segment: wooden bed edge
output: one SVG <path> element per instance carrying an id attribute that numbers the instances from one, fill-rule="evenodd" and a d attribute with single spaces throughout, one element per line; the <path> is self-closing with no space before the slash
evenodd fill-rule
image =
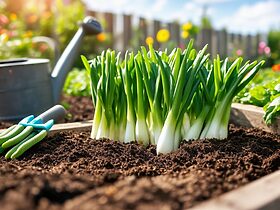
<path id="1" fill-rule="evenodd" d="M 246 185 L 224 194 L 216 198 L 211 199 L 189 209 L 194 210 L 251 210 L 255 209 L 270 210 L 278 210 L 280 206 L 280 170 L 278 170 Z"/>
<path id="2" fill-rule="evenodd" d="M 268 125 L 264 122 L 263 118 L 264 112 L 262 108 L 251 105 L 249 105 L 233 103 L 231 111 L 230 122 L 238 126 L 241 126 L 251 128 L 256 128 L 261 129 L 268 132 L 275 133 L 280 135 L 280 117 L 278 117 L 272 125 Z"/>

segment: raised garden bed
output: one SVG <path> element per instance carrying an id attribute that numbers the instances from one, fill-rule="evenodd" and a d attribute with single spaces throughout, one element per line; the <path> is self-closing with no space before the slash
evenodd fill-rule
<path id="1" fill-rule="evenodd" d="M 278 134 L 280 135 L 280 117 L 276 118 L 275 122 L 271 125 L 268 126 L 264 121 L 263 119 L 264 113 L 263 109 L 261 107 L 257 107 L 253 105 L 245 105 L 237 103 L 233 103 L 235 104 L 232 104 L 231 115 L 230 121 L 234 124 L 240 126 L 250 128 L 258 128 L 265 131 Z"/>
<path id="2" fill-rule="evenodd" d="M 184 143 L 179 150 L 170 154 L 157 156 L 154 145 L 146 149 L 137 144 L 126 144 L 105 140 L 97 141 L 89 139 L 91 122 L 63 124 L 55 126 L 50 136 L 40 144 L 31 149 L 20 160 L 6 161 L 2 155 L 0 161 L 0 190 L 0 204 L 3 208 L 20 209 L 123 209 L 183 209 L 192 207 L 208 209 L 226 208 L 231 209 L 254 209 L 258 208 L 271 209 L 279 204 L 279 188 L 273 188 L 278 182 L 280 163 L 280 136 L 255 129 L 246 129 L 231 125 L 228 141 L 202 140 Z M 252 116 L 262 121 L 255 110 L 250 106 L 242 106 L 234 104 L 232 111 L 232 122 L 241 116 L 246 117 L 246 122 L 250 121 Z M 269 189 L 271 193 L 262 194 L 262 188 Z M 258 202 L 251 202 L 257 196 L 261 197 Z M 248 126 L 257 126 L 252 121 Z"/>
<path id="3" fill-rule="evenodd" d="M 154 146 L 150 146 L 147 150 L 138 144 L 126 144 L 105 140 L 97 141 L 89 139 L 89 131 L 66 131 L 53 134 L 43 142 L 32 149 L 20 160 L 6 161 L 4 157 L 0 157 L 0 179 L 1 183 L 0 190 L 0 203 L 3 209 L 9 208 L 16 209 L 20 207 L 26 209 L 156 209 L 160 208 L 171 209 L 185 209 L 196 205 L 208 199 L 216 197 L 226 192 L 237 188 L 275 171 L 280 168 L 279 154 L 280 148 L 280 140 L 279 136 L 254 129 L 244 129 L 231 126 L 228 141 L 202 140 L 184 143 L 179 150 L 170 154 L 157 156 Z"/>

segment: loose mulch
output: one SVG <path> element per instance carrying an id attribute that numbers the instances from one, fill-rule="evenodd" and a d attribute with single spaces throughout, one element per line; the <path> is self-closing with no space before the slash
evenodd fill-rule
<path id="1" fill-rule="evenodd" d="M 166 155 L 156 155 L 156 150 L 154 146 L 144 147 L 135 143 L 127 144 L 106 140 L 93 140 L 89 138 L 90 132 L 61 132 L 49 137 L 34 147 L 18 160 L 6 160 L 0 155 L 0 207 L 5 210 L 16 209 L 77 210 L 100 209 L 104 210 L 137 209 L 185 209 L 239 187 L 268 174 L 280 169 L 280 136 L 270 134 L 254 129 L 244 129 L 231 126 L 228 140 L 223 141 L 213 140 L 203 140 L 184 142 L 177 151 Z"/>

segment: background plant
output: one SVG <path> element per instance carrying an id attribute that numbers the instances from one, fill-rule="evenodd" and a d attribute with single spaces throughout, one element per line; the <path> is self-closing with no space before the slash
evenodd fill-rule
<path id="1" fill-rule="evenodd" d="M 245 88 L 236 96 L 235 101 L 241 103 L 247 104 L 251 104 L 256 106 L 263 107 L 266 113 L 264 117 L 266 123 L 271 124 L 275 118 L 275 117 L 280 116 L 280 112 L 278 111 L 271 117 L 267 114 L 272 110 L 268 109 L 268 108 L 273 101 L 275 99 L 279 97 L 280 97 L 280 71 L 273 71 L 270 67 L 259 72 L 249 85 Z M 280 104 L 279 104 L 275 106 L 279 108 L 280 108 Z"/>
<path id="2" fill-rule="evenodd" d="M 68 75 L 65 82 L 64 87 L 64 93 L 74 96 L 87 96 L 89 97 L 91 95 L 90 88 L 89 78 L 87 72 L 83 70 L 77 69 L 79 68 L 74 68 Z"/>
<path id="3" fill-rule="evenodd" d="M 271 65 L 276 64 L 280 64 L 280 29 L 272 29 L 268 34 L 268 46 L 270 47 L 271 51 L 271 56 L 269 60 L 270 64 Z"/>
<path id="4" fill-rule="evenodd" d="M 1 44 L 0 53 L 0 59 L 4 59 L 18 57 L 48 57 L 53 58 L 54 54 L 50 49 L 49 46 L 44 43 L 34 43 L 31 39 L 35 36 L 41 35 L 42 31 L 43 32 L 47 33 L 47 26 L 43 20 L 47 19 L 51 22 L 49 16 L 52 17 L 50 13 L 46 11 L 44 7 L 40 7 L 34 8 L 31 3 L 31 1 L 23 6 L 24 1 L 6 1 L 0 5 L 0 46 Z M 40 28 L 40 30 L 35 30 L 36 28 Z"/>
<path id="5" fill-rule="evenodd" d="M 51 37 L 55 42 L 61 53 L 63 51 L 78 29 L 78 22 L 83 20 L 85 16 L 85 7 L 81 0 L 69 1 L 66 3 L 62 0 L 55 0 L 53 5 L 53 1 L 41 1 L 31 0 L 27 2 L 20 0 L 5 0 L 0 6 L 0 59 L 5 59 L 21 57 L 42 57 L 51 59 L 51 62 L 54 63 L 54 51 L 45 43 L 34 43 L 33 38 L 37 36 L 44 36 Z M 94 37 L 86 37 L 83 44 L 82 52 L 92 57 L 99 53 L 107 47 L 111 39 L 110 35 L 103 33 L 104 36 Z M 78 57 L 73 66 L 83 68 L 80 60 Z M 106 29 L 106 25 L 102 19 L 101 21 Z"/>

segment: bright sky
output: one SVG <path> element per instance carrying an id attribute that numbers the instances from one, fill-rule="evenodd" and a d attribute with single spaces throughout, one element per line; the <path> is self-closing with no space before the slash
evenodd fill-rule
<path id="1" fill-rule="evenodd" d="M 213 25 L 216 29 L 227 28 L 229 32 L 249 33 L 253 34 L 259 32 L 266 32 L 270 29 L 275 27 L 280 28 L 280 0 L 83 0 L 88 6 L 90 8 L 97 11 L 105 11 L 117 13 L 124 13 L 147 17 L 148 18 L 153 19 L 153 18 L 165 21 L 178 20 L 181 22 L 185 22 L 190 20 L 197 24 L 200 22 L 200 19 L 203 12 L 203 6 L 207 4 L 207 14 L 210 18 Z"/>

